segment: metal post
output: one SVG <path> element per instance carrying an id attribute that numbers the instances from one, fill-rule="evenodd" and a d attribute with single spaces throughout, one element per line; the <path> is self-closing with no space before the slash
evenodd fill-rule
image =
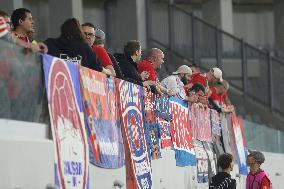
<path id="1" fill-rule="evenodd" d="M 193 63 L 197 64 L 196 51 L 196 43 L 195 36 L 196 38 L 195 31 L 195 18 L 193 14 L 191 14 L 191 35 L 192 41 L 191 39 L 192 43 L 192 57 Z"/>
<path id="2" fill-rule="evenodd" d="M 220 67 L 218 68 L 222 69 L 222 65 L 223 66 L 221 61 L 220 48 L 220 33 L 218 28 L 216 25 L 215 30 L 215 43 L 216 53 L 217 67 Z"/>
<path id="3" fill-rule="evenodd" d="M 247 90 L 247 59 L 246 55 L 245 44 L 242 38 L 241 43 L 241 48 L 242 64 L 242 76 L 243 92 L 243 96 L 246 96 Z"/>
<path id="4" fill-rule="evenodd" d="M 146 42 L 147 40 L 147 45 L 146 45 L 149 50 L 150 46 L 150 41 L 152 37 L 152 32 L 151 34 L 152 28 L 151 29 L 152 25 L 152 22 L 151 17 L 152 19 L 151 12 L 151 0 L 146 0 L 146 30 L 147 34 L 146 35 L 147 38 Z"/>
<path id="5" fill-rule="evenodd" d="M 274 88 L 273 84 L 273 80 L 272 65 L 273 67 L 271 57 L 271 55 L 269 51 L 267 55 L 268 57 L 268 68 L 269 84 L 269 100 L 270 108 L 271 112 L 273 112 L 274 104 L 274 97 L 273 93 L 274 95 L 273 89 L 274 91 L 273 86 Z"/>
<path id="6" fill-rule="evenodd" d="M 174 23 L 173 12 L 173 8 L 172 6 L 174 2 L 174 0 L 169 0 L 168 7 L 168 11 L 169 15 L 168 20 L 169 31 L 168 29 L 169 33 L 169 47 L 170 51 L 173 51 L 173 47 L 174 43 L 173 38 L 174 40 Z"/>

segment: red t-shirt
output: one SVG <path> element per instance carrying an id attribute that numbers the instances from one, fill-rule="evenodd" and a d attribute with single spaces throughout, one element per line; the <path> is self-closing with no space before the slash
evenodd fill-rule
<path id="1" fill-rule="evenodd" d="M 99 61 L 102 63 L 103 67 L 106 67 L 110 65 L 113 65 L 111 60 L 108 54 L 107 55 L 107 51 L 102 47 L 101 46 L 93 45 L 92 47 L 93 51 L 96 55 Z"/>
<path id="2" fill-rule="evenodd" d="M 213 101 L 217 101 L 218 102 L 218 106 L 219 105 L 223 104 L 223 94 L 217 94 L 217 90 L 216 87 L 211 87 L 210 89 L 211 93 L 210 97 L 211 97 Z"/>
<path id="3" fill-rule="evenodd" d="M 190 80 L 189 82 L 193 84 L 193 85 L 197 83 L 201 84 L 206 88 L 208 85 L 208 79 L 206 75 L 207 74 L 196 73 L 192 75 Z"/>
<path id="4" fill-rule="evenodd" d="M 157 81 L 158 77 L 157 78 L 157 73 L 152 64 L 149 60 L 145 59 L 141 61 L 138 65 L 138 71 L 140 74 L 144 71 L 148 72 L 149 74 L 149 76 L 147 80 L 153 81 Z"/>
<path id="5" fill-rule="evenodd" d="M 194 84 L 202 84 L 200 85 L 204 86 L 205 90 L 205 97 L 208 98 L 209 87 L 208 84 L 208 79 L 206 75 L 207 74 L 198 73 L 194 73 L 196 74 L 192 74 L 192 75 L 188 82 L 190 85 L 191 83 L 193 87 Z M 185 88 L 186 92 L 188 91 L 188 88 Z"/>

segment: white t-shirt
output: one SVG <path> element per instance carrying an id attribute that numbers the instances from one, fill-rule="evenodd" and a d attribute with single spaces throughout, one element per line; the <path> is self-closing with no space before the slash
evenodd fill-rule
<path id="1" fill-rule="evenodd" d="M 174 95 L 179 98 L 183 100 L 185 99 L 186 95 L 184 88 L 184 85 L 178 76 L 179 75 L 172 75 L 170 76 L 169 76 L 161 81 L 161 85 L 167 89 L 172 90 Z"/>

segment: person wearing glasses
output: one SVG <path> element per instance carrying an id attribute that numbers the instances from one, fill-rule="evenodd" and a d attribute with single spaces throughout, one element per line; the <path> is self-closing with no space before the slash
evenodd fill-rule
<path id="1" fill-rule="evenodd" d="M 82 24 L 82 30 L 85 36 L 84 36 L 86 41 L 96 55 L 99 60 L 102 64 L 104 68 L 110 71 L 111 75 L 115 77 L 116 75 L 116 73 L 114 69 L 113 64 L 107 52 L 104 47 L 99 44 L 96 43 L 96 31 L 95 26 L 91 23 L 86 23 Z"/>

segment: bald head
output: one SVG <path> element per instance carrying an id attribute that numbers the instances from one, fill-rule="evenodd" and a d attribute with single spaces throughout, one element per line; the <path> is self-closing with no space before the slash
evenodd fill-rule
<path id="1" fill-rule="evenodd" d="M 157 48 L 153 48 L 149 50 L 148 53 L 148 60 L 151 61 L 155 69 L 159 68 L 164 61 L 164 55 L 163 51 Z"/>

